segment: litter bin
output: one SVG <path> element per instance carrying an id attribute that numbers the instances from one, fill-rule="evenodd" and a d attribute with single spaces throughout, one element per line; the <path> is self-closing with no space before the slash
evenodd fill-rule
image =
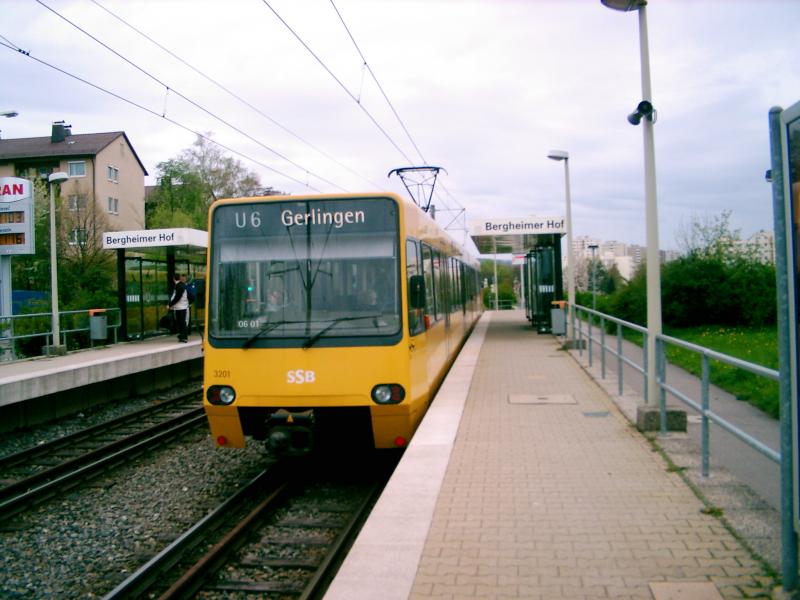
<path id="1" fill-rule="evenodd" d="M 564 309 L 567 301 L 552 301 L 551 316 L 551 332 L 555 335 L 566 335 L 566 313 Z"/>
<path id="2" fill-rule="evenodd" d="M 89 309 L 89 321 L 90 337 L 92 341 L 105 341 L 107 338 L 107 318 L 105 309 Z"/>

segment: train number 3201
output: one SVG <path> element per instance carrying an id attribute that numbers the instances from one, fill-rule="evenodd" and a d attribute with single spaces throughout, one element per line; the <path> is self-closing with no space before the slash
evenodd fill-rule
<path id="1" fill-rule="evenodd" d="M 286 377 L 286 382 L 289 384 L 297 384 L 314 383 L 316 379 L 315 371 L 309 370 L 298 369 L 288 371 Z"/>

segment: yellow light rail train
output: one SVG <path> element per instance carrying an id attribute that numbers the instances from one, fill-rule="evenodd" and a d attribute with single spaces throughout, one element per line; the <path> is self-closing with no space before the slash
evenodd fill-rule
<path id="1" fill-rule="evenodd" d="M 481 311 L 477 257 L 456 243 L 446 231 L 416 205 L 393 194 L 365 194 L 250 197 L 217 201 L 210 210 L 204 373 L 204 404 L 214 442 L 221 447 L 244 447 L 247 438 L 262 441 L 276 454 L 303 455 L 325 440 L 340 444 L 367 443 L 376 448 L 403 448 L 411 438 L 438 387 L 476 321 Z"/>

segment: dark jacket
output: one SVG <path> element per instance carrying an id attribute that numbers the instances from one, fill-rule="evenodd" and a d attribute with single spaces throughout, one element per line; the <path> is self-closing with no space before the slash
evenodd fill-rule
<path id="1" fill-rule="evenodd" d="M 186 288 L 185 284 L 179 280 L 175 286 L 173 294 L 171 300 L 168 305 L 170 308 L 176 304 L 181 298 L 184 295 Z"/>

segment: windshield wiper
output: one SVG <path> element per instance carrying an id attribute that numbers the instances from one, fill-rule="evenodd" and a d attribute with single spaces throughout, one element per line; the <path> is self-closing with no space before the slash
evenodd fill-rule
<path id="1" fill-rule="evenodd" d="M 325 333 L 340 323 L 347 321 L 366 319 L 377 319 L 382 315 L 378 314 L 376 315 L 353 316 L 347 317 L 342 317 L 335 319 L 328 325 L 312 336 L 307 339 L 302 348 L 307 349 L 314 345 Z"/>
<path id="2" fill-rule="evenodd" d="M 268 323 L 260 330 L 248 339 L 242 344 L 242 348 L 245 349 L 249 348 L 259 337 L 271 331 L 277 327 L 281 325 L 297 323 L 297 321 L 276 321 Z"/>

